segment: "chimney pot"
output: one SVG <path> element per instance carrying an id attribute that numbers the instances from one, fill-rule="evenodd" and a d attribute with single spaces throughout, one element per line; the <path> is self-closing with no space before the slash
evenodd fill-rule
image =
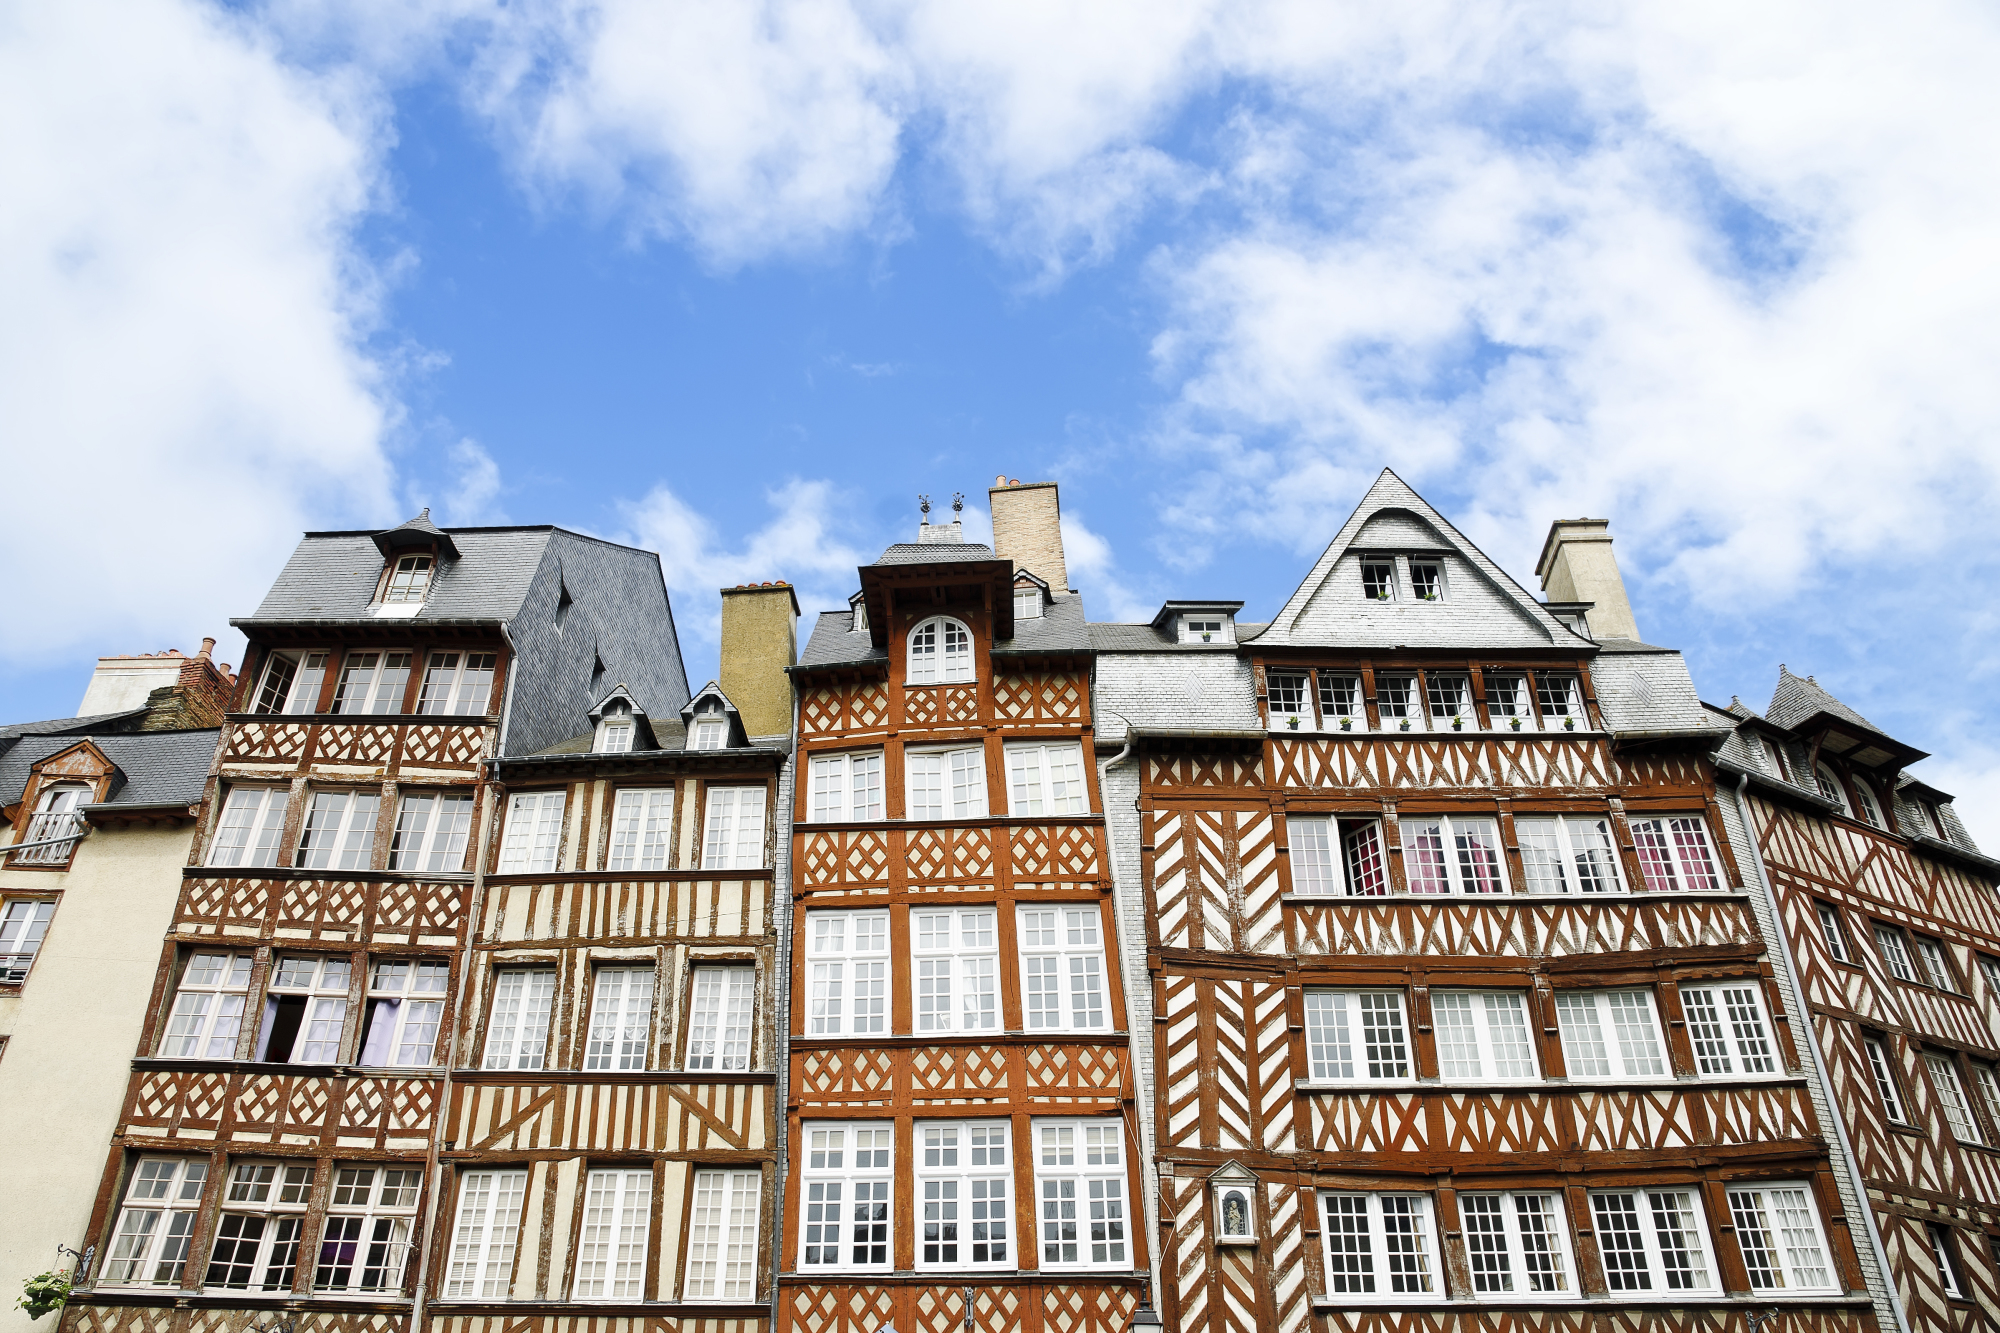
<path id="1" fill-rule="evenodd" d="M 214 637 L 204 637 L 200 651 L 197 656 L 203 659 L 209 658 L 216 643 Z"/>

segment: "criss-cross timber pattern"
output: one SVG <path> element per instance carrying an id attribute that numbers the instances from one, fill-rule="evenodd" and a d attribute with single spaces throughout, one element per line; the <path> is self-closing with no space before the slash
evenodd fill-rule
<path id="1" fill-rule="evenodd" d="M 766 1085 L 724 1084 L 634 1084 L 538 1083 L 525 1079 L 519 1082 L 455 1084 L 450 1124 L 455 1140 L 471 1150 L 499 1152 L 678 1152 L 765 1149 L 771 1088 Z"/>
<path id="2" fill-rule="evenodd" d="M 1436 736 L 1418 739 L 1390 738 L 1274 738 L 1271 744 L 1275 779 L 1291 790 L 1402 791 L 1425 789 L 1606 789 L 1627 781 L 1630 775 L 1615 763 L 1607 742 L 1556 737 L 1516 738 L 1465 738 Z"/>
<path id="3" fill-rule="evenodd" d="M 799 1093 L 817 1101 L 852 1107 L 998 1103 L 1012 1099 L 1041 1109 L 1059 1107 L 1068 1112 L 1099 1111 L 1130 1094 L 1129 1057 L 1125 1047 L 1094 1042 L 1014 1042 L 1004 1045 L 965 1047 L 867 1048 L 844 1047 L 795 1050 Z"/>
<path id="4" fill-rule="evenodd" d="M 259 777 L 309 771 L 320 764 L 369 770 L 366 776 L 395 778 L 404 773 L 429 778 L 470 778 L 487 749 L 493 731 L 484 720 L 460 722 L 415 717 L 408 722 L 380 723 L 274 721 L 253 719 L 228 723 L 222 751 L 222 767 L 253 770 Z"/>
<path id="5" fill-rule="evenodd" d="M 1490 902 L 1436 902 L 1419 897 L 1339 898 L 1320 903 L 1296 901 L 1285 908 L 1292 951 L 1300 955 L 1420 955 L 1442 957 L 1559 957 L 1650 950 L 1757 946 L 1758 936 L 1747 898 L 1681 897 L 1664 892 L 1597 904 L 1584 913 L 1567 904 L 1520 896 L 1497 896 Z M 1163 905 L 1163 943 L 1169 915 Z"/>
<path id="6" fill-rule="evenodd" d="M 128 1097 L 125 1131 L 136 1138 L 172 1140 L 180 1145 L 220 1141 L 276 1143 L 302 1137 L 331 1146 L 420 1149 L 426 1146 L 440 1084 L 436 1077 L 400 1078 L 175 1070 L 148 1070 L 134 1079 Z"/>
<path id="7" fill-rule="evenodd" d="M 242 1333 L 270 1323 L 270 1308 L 234 1308 L 213 1306 L 176 1309 L 169 1306 L 91 1305 L 89 1295 L 73 1299 L 64 1309 L 60 1327 L 63 1333 Z M 295 1318 L 296 1333 L 400 1333 L 409 1326 L 407 1312 L 361 1308 L 300 1310 Z"/>
<path id="8" fill-rule="evenodd" d="M 1085 678 L 1074 672 L 1031 672 L 996 676 L 994 688 L 995 714 L 1011 723 L 1029 723 L 1069 728 L 1085 723 L 1088 716 L 1088 696 Z"/>
<path id="9" fill-rule="evenodd" d="M 198 938 L 248 935 L 354 943 L 454 943 L 459 937 L 469 886 L 461 883 L 413 881 L 360 881 L 339 879 L 279 880 L 217 875 L 185 879 L 175 921 L 176 934 Z"/>

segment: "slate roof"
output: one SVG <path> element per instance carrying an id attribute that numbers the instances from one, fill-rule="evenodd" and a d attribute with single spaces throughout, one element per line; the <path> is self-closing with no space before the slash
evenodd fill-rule
<path id="1" fill-rule="evenodd" d="M 1180 652 L 1211 655 L 1234 652 L 1235 643 L 1212 645 L 1191 645 L 1181 643 L 1171 632 L 1156 628 L 1151 624 L 1108 622 L 1092 622 L 1088 627 L 1093 648 L 1100 653 Z M 1263 631 L 1267 625 L 1236 622 L 1237 642 L 1246 642 Z"/>
<path id="2" fill-rule="evenodd" d="M 1794 675 L 1781 663 L 1779 679 L 1766 717 L 1773 723 L 1789 730 L 1816 714 L 1825 712 L 1881 736 L 1887 734 L 1819 686 L 1811 677 L 1801 678 Z"/>
<path id="3" fill-rule="evenodd" d="M 1207 650 L 1119 652 L 1100 649 L 1094 666 L 1093 707 L 1098 739 L 1121 743 L 1129 737 L 1128 727 L 1177 731 L 1262 731 L 1249 660 L 1236 652 Z"/>
<path id="4" fill-rule="evenodd" d="M 888 657 L 886 650 L 875 647 L 868 630 L 852 630 L 853 616 L 851 611 L 829 611 L 819 613 L 807 642 L 798 659 L 797 667 L 812 667 L 869 663 L 887 663 Z"/>
<path id="5" fill-rule="evenodd" d="M 99 731 L 117 731 L 145 716 L 148 710 L 144 707 L 114 713 L 22 723 L 0 725 L 0 743 L 31 735 L 81 735 Z"/>
<path id="6" fill-rule="evenodd" d="M 881 565 L 901 565 L 966 561 L 987 561 L 999 558 L 991 547 L 975 543 L 940 542 L 936 543 L 900 543 L 889 546 L 874 564 Z"/>
<path id="7" fill-rule="evenodd" d="M 449 620 L 505 621 L 517 615 L 557 528 L 547 525 L 534 527 L 451 529 L 461 558 L 440 561 L 420 612 L 406 619 L 414 623 Z M 373 532 L 307 532 L 253 616 L 233 623 L 339 620 L 374 622 L 368 611 L 384 564 Z M 598 540 L 565 532 L 572 540 L 590 542 Z"/>
<path id="8" fill-rule="evenodd" d="M 994 651 L 1001 656 L 1062 652 L 1083 652 L 1092 649 L 1095 626 L 1087 626 L 1081 594 L 1063 593 L 1049 597 L 1041 617 L 1016 617 L 1014 638 L 994 644 Z M 887 650 L 875 647 L 867 630 L 852 631 L 852 611 L 827 611 L 819 613 L 797 663 L 798 668 L 887 663 Z M 937 550 L 936 545 L 908 549 Z"/>
<path id="9" fill-rule="evenodd" d="M 124 780 L 115 786 L 105 807 L 197 803 L 201 798 L 220 733 L 218 728 L 182 731 L 94 734 L 89 737 L 119 770 Z M 22 798 L 32 765 L 77 745 L 82 736 L 41 734 L 25 735 L 0 758 L 0 805 L 11 805 Z"/>

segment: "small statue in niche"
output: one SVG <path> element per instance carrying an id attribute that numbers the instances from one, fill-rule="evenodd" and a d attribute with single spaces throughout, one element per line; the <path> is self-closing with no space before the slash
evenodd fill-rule
<path id="1" fill-rule="evenodd" d="M 1242 1191 L 1231 1190 L 1224 1195 L 1222 1211 L 1223 1217 L 1223 1235 L 1230 1237 L 1245 1237 L 1250 1234 L 1247 1201 Z"/>

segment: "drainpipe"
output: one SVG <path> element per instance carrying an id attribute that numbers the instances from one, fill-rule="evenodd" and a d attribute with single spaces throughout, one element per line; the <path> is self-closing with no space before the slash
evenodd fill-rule
<path id="1" fill-rule="evenodd" d="M 1740 823 L 1744 830 L 1761 886 L 1772 909 L 1773 933 L 1798 1008 L 1804 1012 L 1799 1015 L 1804 1032 L 1806 1049 L 1821 1087 L 1825 1090 L 1835 1136 L 1860 1207 L 1865 1233 L 1888 1296 L 1898 1333 L 1911 1333 L 1870 1205 L 1868 1192 L 1835 1099 L 1818 1040 L 1811 1010 L 1800 981 L 1757 836 L 1743 798 L 1750 775 L 1744 771 L 1732 793 Z"/>
<path id="2" fill-rule="evenodd" d="M 781 1298 L 779 1275 L 783 1270 L 784 1203 L 788 1164 L 789 1111 L 789 1024 L 790 1002 L 778 1005 L 778 1021 L 774 1023 L 776 1081 L 774 1085 L 775 1154 L 772 1227 L 772 1257 L 769 1330 L 779 1329 Z M 775 919 L 783 911 L 778 926 L 777 973 L 771 988 L 772 995 L 790 995 L 793 911 L 790 878 L 792 847 L 790 810 L 786 812 L 787 835 L 774 846 L 771 908 Z M 795 689 L 792 752 L 784 762 L 792 772 L 792 800 L 795 807 L 799 725 L 799 692 Z M 780 792 L 786 789 L 781 777 Z"/>

